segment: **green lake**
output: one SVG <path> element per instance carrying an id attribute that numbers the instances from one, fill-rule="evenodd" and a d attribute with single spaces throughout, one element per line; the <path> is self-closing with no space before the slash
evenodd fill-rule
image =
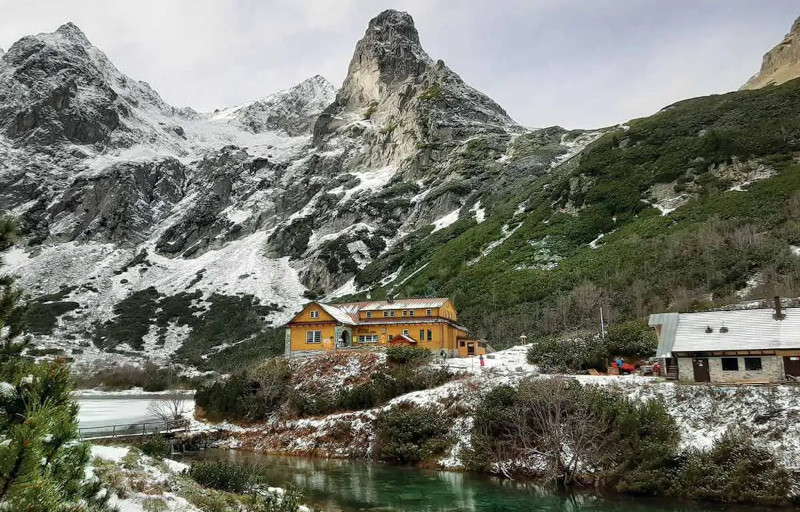
<path id="1" fill-rule="evenodd" d="M 595 511 L 600 512 L 674 512 L 681 511 L 694 512 L 732 510 L 739 512 L 756 512 L 756 507 L 723 507 L 676 502 L 664 499 L 638 498 L 621 495 L 596 495 L 585 493 L 555 493 L 531 484 L 455 472 L 392 467 L 362 461 L 318 460 L 293 457 L 280 457 L 233 450 L 208 450 L 204 457 L 258 464 L 269 485 L 283 487 L 294 485 L 304 493 L 303 503 L 327 511 L 355 512 L 360 511 L 384 511 L 521 512 L 526 511 L 559 512 Z"/>

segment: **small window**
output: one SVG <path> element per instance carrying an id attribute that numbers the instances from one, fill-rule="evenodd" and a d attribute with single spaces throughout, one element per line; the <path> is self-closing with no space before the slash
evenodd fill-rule
<path id="1" fill-rule="evenodd" d="M 314 319 L 319 318 L 319 311 L 314 310 L 310 312 L 310 318 Z"/>
<path id="2" fill-rule="evenodd" d="M 389 312 L 389 316 L 391 317 L 395 317 L 395 312 L 396 311 L 392 310 Z"/>
<path id="3" fill-rule="evenodd" d="M 426 316 L 432 316 L 432 310 L 430 309 L 426 309 Z"/>
<path id="4" fill-rule="evenodd" d="M 402 331 L 404 336 L 409 336 L 409 330 L 407 329 L 405 329 Z"/>
<path id="5" fill-rule="evenodd" d="M 377 334 L 373 334 L 371 335 L 360 335 L 358 338 L 359 343 L 378 343 L 378 336 Z"/>
<path id="6" fill-rule="evenodd" d="M 424 341 L 425 339 L 425 334 L 424 330 L 419 330 L 419 341 Z"/>
<path id="7" fill-rule="evenodd" d="M 384 317 L 388 317 L 389 316 L 389 312 L 388 311 L 384 311 L 383 314 Z"/>
<path id="8" fill-rule="evenodd" d="M 738 358 L 721 358 L 722 370 L 725 371 L 739 371 Z"/>
<path id="9" fill-rule="evenodd" d="M 460 344 L 461 347 L 464 347 L 465 346 L 465 342 L 463 341 L 461 341 Z"/>
<path id="10" fill-rule="evenodd" d="M 409 316 L 415 316 L 415 311 L 413 310 L 409 310 Z"/>
<path id="11" fill-rule="evenodd" d="M 371 312 L 367 311 L 369 312 L 366 312 L 366 318 L 371 318 Z"/>
<path id="12" fill-rule="evenodd" d="M 428 341 L 432 341 L 433 339 L 432 330 L 427 330 L 427 339 Z"/>
<path id="13" fill-rule="evenodd" d="M 403 310 L 402 312 L 402 316 L 408 316 L 408 312 L 407 310 Z"/>
<path id="14" fill-rule="evenodd" d="M 388 340 L 391 341 L 392 341 L 393 337 L 393 334 L 389 334 L 388 336 Z"/>
<path id="15" fill-rule="evenodd" d="M 762 371 L 762 358 L 758 357 L 745 357 L 744 360 L 745 365 L 745 369 L 749 371 Z"/>
<path id="16" fill-rule="evenodd" d="M 307 331 L 306 336 L 306 343 L 321 343 L 322 338 L 321 337 L 321 331 L 317 330 L 315 331 Z"/>

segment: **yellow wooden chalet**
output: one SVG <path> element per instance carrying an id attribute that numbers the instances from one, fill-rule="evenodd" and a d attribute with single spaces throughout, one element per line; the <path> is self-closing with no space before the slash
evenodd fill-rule
<path id="1" fill-rule="evenodd" d="M 413 298 L 378 301 L 331 304 L 314 301 L 306 305 L 286 326 L 286 356 L 312 351 L 404 344 L 429 349 L 437 353 L 445 352 L 449 357 L 484 354 L 486 350 L 485 342 L 468 338 L 468 330 L 457 323 L 457 311 L 448 298 Z"/>

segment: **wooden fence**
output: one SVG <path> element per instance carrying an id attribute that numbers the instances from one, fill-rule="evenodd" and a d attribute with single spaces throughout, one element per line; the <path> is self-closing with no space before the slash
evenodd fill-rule
<path id="1" fill-rule="evenodd" d="M 171 433 L 185 431 L 189 425 L 187 420 L 164 421 L 127 424 L 120 424 L 89 427 L 78 427 L 79 435 L 82 440 L 106 438 L 113 439 L 119 437 L 143 436 L 164 433 Z"/>

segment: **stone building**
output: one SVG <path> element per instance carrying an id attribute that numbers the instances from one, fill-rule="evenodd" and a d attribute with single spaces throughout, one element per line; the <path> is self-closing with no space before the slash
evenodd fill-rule
<path id="1" fill-rule="evenodd" d="M 777 297 L 773 308 L 687 313 L 665 313 L 650 315 L 649 324 L 657 329 L 658 337 L 657 357 L 662 360 L 665 374 L 680 381 L 734 383 L 761 383 L 800 379 L 800 308 L 782 308 L 780 301 Z"/>

